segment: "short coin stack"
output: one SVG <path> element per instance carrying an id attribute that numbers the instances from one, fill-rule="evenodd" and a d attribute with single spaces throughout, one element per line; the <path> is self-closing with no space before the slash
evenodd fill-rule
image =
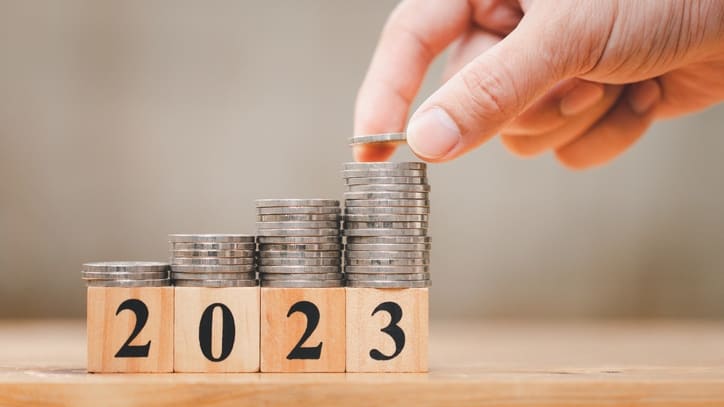
<path id="1" fill-rule="evenodd" d="M 341 216 L 340 202 L 336 200 L 320 199 L 264 199 L 256 201 L 258 241 L 258 268 L 262 287 L 293 288 L 311 288 L 340 287 L 344 286 L 344 280 L 341 272 L 342 238 L 340 234 Z"/>
<path id="2" fill-rule="evenodd" d="M 96 286 L 103 287 L 158 287 L 171 285 L 171 281 L 169 278 L 169 264 L 160 262 L 128 261 L 116 261 L 114 262 L 96 262 L 83 264 L 81 274 L 86 283 L 90 287 Z"/>
<path id="3" fill-rule="evenodd" d="M 255 266 L 255 239 L 254 235 L 232 234 L 170 234 L 169 239 L 169 245 L 171 265 L 171 276 L 174 281 L 174 285 L 184 287 L 250 287 L 258 285 Z"/>
<path id="4" fill-rule="evenodd" d="M 343 173 L 346 185 L 345 200 L 344 233 L 346 237 L 345 274 L 348 287 L 391 288 L 421 288 L 431 286 L 429 267 L 431 240 L 427 234 L 429 218 L 429 187 L 426 175 L 426 164 L 418 162 L 378 163 L 345 163 Z"/>

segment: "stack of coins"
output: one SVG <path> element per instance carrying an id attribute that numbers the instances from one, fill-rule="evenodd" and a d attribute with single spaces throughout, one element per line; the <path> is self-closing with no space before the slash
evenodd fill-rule
<path id="1" fill-rule="evenodd" d="M 344 233 L 346 237 L 345 268 L 347 286 L 377 288 L 421 288 L 431 286 L 429 267 L 431 240 L 427 235 L 429 216 L 429 187 L 426 175 L 426 164 L 418 162 L 379 163 L 345 163 L 343 173 L 346 185 L 344 223 Z"/>
<path id="2" fill-rule="evenodd" d="M 158 287 L 171 285 L 171 281 L 169 278 L 169 264 L 160 262 L 132 261 L 115 261 L 113 262 L 96 262 L 83 264 L 81 273 L 82 277 L 86 282 L 87 286 L 116 287 Z"/>
<path id="3" fill-rule="evenodd" d="M 169 245 L 171 265 L 171 276 L 174 281 L 174 285 L 184 287 L 249 287 L 259 285 L 256 279 L 255 260 L 256 243 L 254 235 L 230 234 L 170 234 L 169 239 Z"/>
<path id="4" fill-rule="evenodd" d="M 341 267 L 342 249 L 342 238 L 340 234 L 341 216 L 340 202 L 336 200 L 320 199 L 264 199 L 256 201 L 259 250 L 258 255 L 258 268 L 262 287 L 299 288 L 343 287 L 344 283 Z"/>

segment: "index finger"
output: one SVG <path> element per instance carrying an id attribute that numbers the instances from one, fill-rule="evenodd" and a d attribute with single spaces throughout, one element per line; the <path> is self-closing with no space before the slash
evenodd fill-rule
<path id="1" fill-rule="evenodd" d="M 404 131 L 410 107 L 428 68 L 434 58 L 469 27 L 472 13 L 466 0 L 437 1 L 433 0 L 405 0 L 389 16 L 366 76 L 358 92 L 355 109 L 354 134 L 372 134 Z M 389 144 L 359 145 L 354 147 L 355 159 L 359 161 L 384 161 L 394 152 L 394 146 Z"/>

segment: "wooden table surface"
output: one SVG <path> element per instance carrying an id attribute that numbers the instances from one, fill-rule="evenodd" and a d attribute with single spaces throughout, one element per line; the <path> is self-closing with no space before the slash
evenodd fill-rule
<path id="1" fill-rule="evenodd" d="M 83 321 L 0 321 L 0 406 L 32 405 L 37 406 L 104 406 L 127 405 L 162 406 L 202 405 L 223 406 L 287 405 L 334 406 L 412 405 L 475 406 L 689 406 L 724 406 L 724 322 L 667 321 L 593 322 L 537 322 L 435 321 L 431 323 L 429 374 L 85 374 L 85 332 Z"/>

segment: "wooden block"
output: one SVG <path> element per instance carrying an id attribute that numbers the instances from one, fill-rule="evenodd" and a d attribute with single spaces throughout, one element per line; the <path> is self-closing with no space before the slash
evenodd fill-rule
<path id="1" fill-rule="evenodd" d="M 357 288 L 347 288 L 346 324 L 347 351 L 346 362 L 347 372 L 426 372 L 428 368 L 429 288 L 391 289 Z"/>
<path id="2" fill-rule="evenodd" d="M 175 321 L 174 372 L 259 372 L 260 308 L 260 296 L 259 287 L 204 288 L 197 287 L 175 287 Z"/>
<path id="3" fill-rule="evenodd" d="M 173 372 L 173 335 L 174 291 L 173 287 L 144 287 L 132 288 L 110 287 L 87 287 L 87 368 L 89 372 Z"/>
<path id="4" fill-rule="evenodd" d="M 261 372 L 345 372 L 345 288 L 275 288 L 261 287 Z"/>

